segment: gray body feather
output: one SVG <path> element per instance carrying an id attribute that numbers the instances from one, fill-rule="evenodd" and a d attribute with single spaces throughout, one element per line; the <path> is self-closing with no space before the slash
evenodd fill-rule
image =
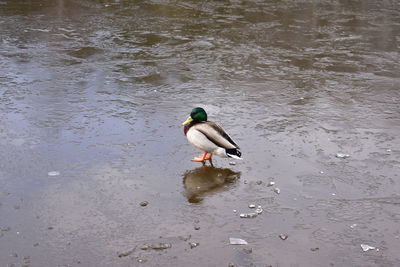
<path id="1" fill-rule="evenodd" d="M 191 126 L 187 132 L 187 138 L 189 142 L 199 149 L 206 152 L 210 153 L 215 154 L 222 157 L 228 157 L 225 149 L 238 149 L 239 147 L 223 129 L 222 127 L 213 122 L 200 122 L 202 123 L 197 123 Z"/>

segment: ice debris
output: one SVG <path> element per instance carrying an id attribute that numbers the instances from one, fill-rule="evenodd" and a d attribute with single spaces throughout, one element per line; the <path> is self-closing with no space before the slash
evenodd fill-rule
<path id="1" fill-rule="evenodd" d="M 377 248 L 366 244 L 361 244 L 361 247 L 364 252 L 371 250 L 376 250 L 374 249 L 378 250 L 379 249 L 375 249 Z"/>
<path id="2" fill-rule="evenodd" d="M 142 201 L 141 203 L 140 201 L 140 206 L 143 206 L 144 207 L 148 205 L 150 203 L 147 201 Z"/>
<path id="3" fill-rule="evenodd" d="M 156 243 L 158 244 L 145 245 L 140 248 L 143 250 L 148 250 L 152 249 L 153 250 L 162 250 L 167 249 L 172 247 L 173 246 L 169 243 Z"/>
<path id="4" fill-rule="evenodd" d="M 349 154 L 341 153 L 337 153 L 335 156 L 338 158 L 343 158 L 344 159 L 350 157 L 350 155 Z"/>
<path id="5" fill-rule="evenodd" d="M 255 212 L 247 213 L 240 213 L 240 218 L 253 218 L 258 217 L 256 216 L 260 214 L 264 211 L 263 210 L 261 205 L 249 204 L 248 208 L 255 209 Z M 237 211 L 235 210 L 234 210 L 235 212 Z"/>
<path id="6" fill-rule="evenodd" d="M 248 244 L 246 240 L 238 238 L 235 238 L 231 237 L 230 239 L 229 237 L 230 244 L 233 245 L 246 245 Z"/>
<path id="7" fill-rule="evenodd" d="M 275 193 L 280 194 L 280 189 L 279 188 L 275 188 L 274 191 Z"/>
<path id="8" fill-rule="evenodd" d="M 195 248 L 195 247 L 199 246 L 199 243 L 191 242 L 189 244 L 191 249 Z"/>
<path id="9" fill-rule="evenodd" d="M 284 234 L 280 234 L 279 236 L 282 240 L 286 240 L 288 237 L 288 235 Z"/>
<path id="10" fill-rule="evenodd" d="M 253 218 L 257 217 L 258 214 L 256 213 L 241 213 L 240 216 L 240 218 Z"/>
<path id="11" fill-rule="evenodd" d="M 50 171 L 49 173 L 48 171 L 48 176 L 56 176 L 60 175 L 60 172 L 58 171 Z"/>
<path id="12" fill-rule="evenodd" d="M 118 254 L 118 257 L 123 258 L 121 257 L 126 257 L 133 253 L 134 251 L 134 249 L 131 249 L 125 252 L 123 252 Z"/>
<path id="13" fill-rule="evenodd" d="M 256 210 L 255 212 L 258 214 L 261 214 L 263 211 L 262 207 L 259 205 Z"/>

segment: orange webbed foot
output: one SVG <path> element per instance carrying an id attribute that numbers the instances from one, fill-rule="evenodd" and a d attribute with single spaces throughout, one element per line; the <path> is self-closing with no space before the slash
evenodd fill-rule
<path id="1" fill-rule="evenodd" d="M 204 154 L 199 156 L 192 159 L 192 161 L 197 162 L 203 162 L 203 163 L 207 160 L 211 160 L 212 156 L 212 154 L 209 154 L 205 152 Z"/>
<path id="2" fill-rule="evenodd" d="M 204 162 L 203 157 L 204 156 L 199 156 L 194 158 L 191 160 L 194 162 Z"/>

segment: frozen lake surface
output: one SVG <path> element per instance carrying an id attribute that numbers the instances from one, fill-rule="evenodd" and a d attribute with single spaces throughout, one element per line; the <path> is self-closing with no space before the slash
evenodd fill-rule
<path id="1" fill-rule="evenodd" d="M 259 0 L 165 1 L 34 0 L 26 1 L 2 0 L 0 7 L 0 266 L 54 266 L 398 266 L 400 261 L 400 4 L 396 1 L 263 1 Z M 227 159 L 214 158 L 215 169 L 189 161 L 199 153 L 186 141 L 181 124 L 195 106 L 205 107 L 210 119 L 221 124 L 241 147 L 244 160 L 233 163 Z M 256 214 L 244 219 L 239 214 Z"/>

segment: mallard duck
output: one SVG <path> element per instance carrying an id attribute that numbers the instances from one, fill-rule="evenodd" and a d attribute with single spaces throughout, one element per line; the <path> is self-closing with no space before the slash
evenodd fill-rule
<path id="1" fill-rule="evenodd" d="M 203 108 L 197 107 L 192 110 L 188 119 L 183 123 L 184 127 L 184 133 L 190 143 L 200 150 L 204 151 L 204 154 L 192 159 L 192 161 L 205 163 L 208 159 L 212 165 L 212 155 L 217 155 L 221 157 L 226 157 L 238 159 L 242 159 L 239 147 L 225 131 L 222 127 L 215 123 L 207 120 L 207 114 Z"/>

